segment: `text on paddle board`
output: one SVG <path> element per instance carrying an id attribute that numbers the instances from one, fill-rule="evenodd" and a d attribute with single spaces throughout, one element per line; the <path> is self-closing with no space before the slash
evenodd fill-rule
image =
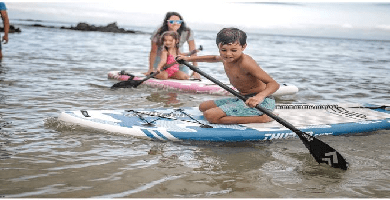
<path id="1" fill-rule="evenodd" d="M 264 140 L 270 140 L 279 139 L 283 139 L 292 138 L 297 136 L 296 133 L 292 132 L 288 132 L 290 133 L 279 133 L 265 134 Z M 314 134 L 316 136 L 329 135 L 333 135 L 333 133 L 322 133 L 318 134 Z M 305 132 L 307 133 L 313 136 L 313 133 L 314 132 Z M 310 138 L 309 142 L 311 140 Z"/>

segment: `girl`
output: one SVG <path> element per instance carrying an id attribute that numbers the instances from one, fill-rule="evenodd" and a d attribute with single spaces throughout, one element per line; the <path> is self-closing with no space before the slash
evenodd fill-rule
<path id="1" fill-rule="evenodd" d="M 174 64 L 176 60 L 175 61 L 176 56 L 180 55 L 179 46 L 179 35 L 177 32 L 173 31 L 167 31 L 161 34 L 160 43 L 163 44 L 163 49 L 161 53 L 161 58 L 160 62 L 157 67 L 157 71 L 161 72 L 155 76 L 155 78 L 162 79 L 166 79 L 170 78 L 177 79 L 189 79 L 189 75 L 184 72 L 179 70 L 179 64 Z M 164 70 L 163 71 L 163 67 L 172 64 L 173 64 L 173 65 L 168 68 Z"/>
<path id="2" fill-rule="evenodd" d="M 167 12 L 161 27 L 154 31 L 151 37 L 151 48 L 149 58 L 149 70 L 144 74 L 148 75 L 156 70 L 157 66 L 160 62 L 161 52 L 163 50 L 162 45 L 159 41 L 163 32 L 170 31 L 176 31 L 179 35 L 179 47 L 183 50 L 184 43 L 188 43 L 189 51 L 195 50 L 196 48 L 193 31 L 188 27 L 187 27 L 185 22 L 180 14 L 176 12 Z M 189 68 L 181 64 L 179 69 L 189 75 Z M 200 75 L 193 71 L 193 77 L 199 79 L 200 79 Z M 193 64 L 197 67 L 197 62 Z M 183 79 L 184 77 L 180 78 Z"/>

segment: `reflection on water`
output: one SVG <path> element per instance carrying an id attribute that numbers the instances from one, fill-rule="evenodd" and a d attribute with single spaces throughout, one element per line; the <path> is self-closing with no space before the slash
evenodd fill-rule
<path id="1" fill-rule="evenodd" d="M 171 107 L 169 106 L 175 107 L 179 107 L 184 105 L 184 102 L 179 102 L 181 101 L 176 98 L 178 97 L 177 93 L 169 92 L 165 94 L 161 94 L 160 92 L 153 92 L 155 93 L 151 93 L 149 97 L 145 98 L 148 100 L 152 102 L 155 102 L 164 103 L 164 107 Z"/>
<path id="2" fill-rule="evenodd" d="M 346 157 L 351 166 L 348 172 L 317 164 L 299 139 L 264 142 L 221 143 L 188 141 L 182 142 L 166 142 L 142 140 L 129 136 L 88 129 L 75 125 L 66 124 L 57 120 L 58 114 L 64 110 L 89 109 L 114 109 L 180 107 L 197 107 L 201 101 L 221 98 L 204 94 L 181 93 L 142 86 L 135 88 L 110 90 L 115 81 L 107 79 L 107 72 L 115 70 L 146 72 L 150 47 L 149 35 L 116 34 L 26 27 L 22 27 L 23 33 L 10 36 L 10 43 L 4 46 L 4 56 L 0 68 L 0 186 L 0 196 L 10 198 L 36 197 L 41 198 L 73 198 L 156 197 L 169 198 L 204 197 L 311 198 L 361 198 L 370 197 L 379 198 L 388 197 L 390 183 L 388 142 L 389 130 L 378 131 L 357 136 L 321 137 L 323 141 L 335 148 Z M 248 46 L 245 51 L 279 82 L 297 85 L 300 90 L 297 95 L 278 97 L 277 103 L 330 103 L 343 102 L 388 104 L 390 97 L 389 61 L 390 49 L 387 41 L 374 41 L 294 37 L 248 34 Z M 205 46 L 202 54 L 218 54 L 215 44 L 215 33 L 196 31 L 196 44 Z M 200 63 L 202 70 L 220 80 L 227 81 L 220 64 Z"/>

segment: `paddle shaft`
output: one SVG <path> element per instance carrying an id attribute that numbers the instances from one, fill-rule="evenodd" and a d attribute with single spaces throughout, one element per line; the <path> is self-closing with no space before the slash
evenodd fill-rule
<path id="1" fill-rule="evenodd" d="M 186 56 L 190 56 L 198 52 L 203 50 L 203 46 L 201 44 L 198 49 L 195 49 L 188 53 Z"/>
<path id="2" fill-rule="evenodd" d="M 316 160 L 319 163 L 326 163 L 335 168 L 340 168 L 344 170 L 348 169 L 348 164 L 344 158 L 334 149 L 325 143 L 314 137 L 298 129 L 286 121 L 279 117 L 273 114 L 273 113 L 262 107 L 259 104 L 255 106 L 257 109 L 275 120 L 287 128 L 296 133 L 301 140 L 308 149 L 311 154 Z M 210 76 L 199 69 L 180 59 L 179 63 L 184 64 L 192 70 L 200 74 L 221 87 L 234 95 L 244 101 L 248 99 L 231 88 L 219 81 Z"/>
<path id="3" fill-rule="evenodd" d="M 159 75 L 160 71 L 155 71 L 157 72 L 154 72 L 149 75 L 143 79 L 139 82 L 133 85 L 135 86 L 132 87 L 136 88 L 137 87 L 144 82 L 149 79 L 155 77 L 158 73 Z M 163 71 L 176 64 L 178 63 L 171 63 L 173 64 L 169 64 L 163 67 L 162 71 Z"/>

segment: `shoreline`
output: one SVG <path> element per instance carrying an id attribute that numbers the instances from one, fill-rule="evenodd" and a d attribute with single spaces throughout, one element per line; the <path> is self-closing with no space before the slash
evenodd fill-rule
<path id="1" fill-rule="evenodd" d="M 40 23 L 28 24 L 17 24 L 20 25 L 39 28 L 50 28 L 63 29 L 81 31 L 85 31 L 104 32 L 116 33 L 135 34 L 146 34 L 146 32 L 142 32 L 142 31 L 126 29 L 118 27 L 117 22 L 109 23 L 108 25 L 104 26 L 96 26 L 92 24 L 89 24 L 85 22 L 80 22 L 75 26 L 71 25 L 70 27 L 62 26 L 55 26 L 45 25 Z M 21 32 L 21 28 L 15 28 L 15 26 L 10 24 L 10 31 L 9 33 L 17 32 Z M 19 21 L 38 22 L 45 22 L 41 20 L 21 20 Z M 0 27 L 0 31 L 4 30 Z"/>

